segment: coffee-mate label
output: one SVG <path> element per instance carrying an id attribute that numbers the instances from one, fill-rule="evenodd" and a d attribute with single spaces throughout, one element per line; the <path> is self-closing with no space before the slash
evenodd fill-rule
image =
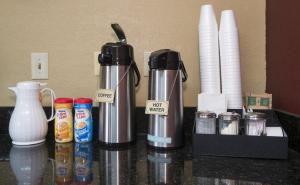
<path id="1" fill-rule="evenodd" d="M 112 103 L 114 102 L 115 90 L 111 89 L 98 89 L 96 95 L 96 100 L 97 102 L 108 103 Z"/>
<path id="2" fill-rule="evenodd" d="M 84 104 L 75 104 L 75 119 L 74 123 L 75 131 L 74 136 L 75 134 L 75 141 L 78 142 L 88 142 L 92 140 L 92 134 L 93 130 L 92 123 L 92 117 L 90 111 L 87 107 L 85 108 L 86 105 Z"/>
<path id="3" fill-rule="evenodd" d="M 151 100 L 147 100 L 146 103 L 146 108 L 145 113 L 147 114 L 164 115 L 168 115 L 169 101 L 163 101 Z"/>
<path id="4" fill-rule="evenodd" d="M 56 110 L 55 125 L 55 138 L 56 142 L 68 142 L 73 140 L 73 131 L 72 114 L 71 109 L 65 108 L 60 108 Z"/>

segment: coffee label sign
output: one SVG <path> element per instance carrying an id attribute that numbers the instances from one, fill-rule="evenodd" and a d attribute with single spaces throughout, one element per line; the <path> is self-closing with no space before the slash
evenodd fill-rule
<path id="1" fill-rule="evenodd" d="M 151 100 L 147 100 L 146 103 L 146 108 L 145 113 L 147 114 L 164 115 L 168 115 L 169 101 L 161 101 Z"/>
<path id="2" fill-rule="evenodd" d="M 96 93 L 96 102 L 107 103 L 112 103 L 114 102 L 115 90 L 111 89 L 98 89 Z"/>

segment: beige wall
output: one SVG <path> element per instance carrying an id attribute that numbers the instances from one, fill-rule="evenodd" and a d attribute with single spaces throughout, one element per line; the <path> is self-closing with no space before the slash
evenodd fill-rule
<path id="1" fill-rule="evenodd" d="M 30 57 L 30 52 L 49 52 L 49 80 L 45 80 L 59 97 L 65 96 L 74 97 L 84 96 L 93 98 L 99 79 L 93 74 L 93 53 L 98 50 L 105 42 L 114 41 L 115 37 L 110 27 L 110 23 L 117 22 L 122 26 L 127 36 L 128 42 L 135 47 L 135 58 L 141 71 L 143 71 L 143 52 L 166 48 L 170 48 L 180 51 L 190 78 L 185 84 L 184 99 L 186 106 L 195 106 L 199 89 L 198 35 L 197 30 L 200 6 L 205 3 L 213 3 L 218 20 L 222 9 L 233 9 L 236 14 L 240 36 L 242 79 L 244 92 L 264 92 L 266 79 L 265 70 L 265 0 L 213 0 L 209 1 L 201 0 L 67 0 L 1 0 L 0 5 L 0 106 L 10 106 L 15 104 L 15 96 L 7 90 L 8 86 L 14 85 L 17 81 L 30 80 L 31 76 Z M 147 77 L 143 77 L 137 93 L 137 106 L 143 106 L 147 96 Z"/>

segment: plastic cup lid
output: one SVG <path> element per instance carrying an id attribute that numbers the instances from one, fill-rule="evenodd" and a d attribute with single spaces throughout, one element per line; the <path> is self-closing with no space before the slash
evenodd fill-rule
<path id="1" fill-rule="evenodd" d="M 233 30 L 237 29 L 237 28 L 234 12 L 231 10 L 224 10 L 221 12 L 220 27 L 220 33 L 223 30 L 228 30 L 233 29 Z"/>

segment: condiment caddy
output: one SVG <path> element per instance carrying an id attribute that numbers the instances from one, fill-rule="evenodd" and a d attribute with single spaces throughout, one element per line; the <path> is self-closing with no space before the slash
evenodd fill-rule
<path id="1" fill-rule="evenodd" d="M 281 136 L 271 136 L 267 134 L 267 128 L 282 128 L 279 121 L 273 110 L 255 110 L 258 112 L 245 114 L 242 120 L 239 115 L 240 114 L 229 112 L 221 114 L 216 118 L 206 115 L 211 115 L 214 113 L 200 112 L 196 112 L 195 125 L 193 131 L 193 156 L 196 157 L 203 155 L 237 157 L 273 159 L 286 159 L 288 156 L 288 138 L 283 128 Z"/>

